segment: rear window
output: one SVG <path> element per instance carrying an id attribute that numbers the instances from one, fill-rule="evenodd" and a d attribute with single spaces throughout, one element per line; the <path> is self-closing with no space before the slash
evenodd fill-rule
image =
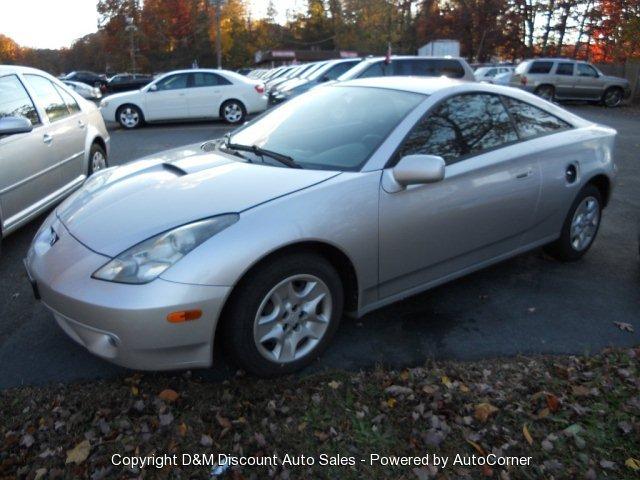
<path id="1" fill-rule="evenodd" d="M 465 72 L 460 62 L 452 59 L 416 59 L 414 60 L 401 60 L 393 62 L 395 64 L 394 75 L 409 75 L 433 77 L 445 76 L 451 78 L 464 78 Z"/>
<path id="2" fill-rule="evenodd" d="M 548 74 L 551 70 L 553 66 L 553 62 L 543 61 L 534 61 L 531 65 L 528 73 L 533 74 Z"/>
<path id="3" fill-rule="evenodd" d="M 503 97 L 504 102 L 515 123 L 520 137 L 526 139 L 552 133 L 570 128 L 571 125 L 557 117 L 545 111 L 527 103 L 516 100 L 510 97 Z"/>

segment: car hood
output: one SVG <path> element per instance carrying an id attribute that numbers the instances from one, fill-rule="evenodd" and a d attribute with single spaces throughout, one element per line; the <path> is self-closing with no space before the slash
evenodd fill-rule
<path id="1" fill-rule="evenodd" d="M 296 79 L 294 80 L 289 82 L 288 81 L 286 85 L 282 85 L 278 88 L 282 91 L 289 91 L 297 88 L 303 85 L 309 84 L 310 80 L 308 79 Z"/>
<path id="2" fill-rule="evenodd" d="M 204 153 L 197 144 L 155 155 L 118 167 L 108 169 L 91 176 L 80 190 L 67 199 L 57 210 L 57 216 L 73 236 L 89 248 L 99 253 L 113 257 L 136 244 L 166 230 L 204 218 L 227 213 L 238 213 L 268 201 L 317 184 L 339 174 L 334 171 L 306 170 L 247 163 L 235 160 L 222 153 Z"/>
<path id="3" fill-rule="evenodd" d="M 132 97 L 137 95 L 141 93 L 141 89 L 136 89 L 138 90 L 132 90 L 119 93 L 116 93 L 110 94 L 106 97 L 105 98 L 106 101 L 117 101 Z"/>
<path id="4" fill-rule="evenodd" d="M 629 81 L 627 79 L 615 76 L 608 75 L 604 75 L 600 77 L 601 81 L 614 83 L 621 84 L 629 85 Z"/>

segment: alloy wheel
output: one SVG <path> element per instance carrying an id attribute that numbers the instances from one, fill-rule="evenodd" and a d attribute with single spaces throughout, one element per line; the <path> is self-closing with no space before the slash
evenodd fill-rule
<path id="1" fill-rule="evenodd" d="M 589 196 L 583 199 L 576 209 L 571 223 L 570 240 L 572 248 L 577 251 L 582 251 L 588 248 L 595 237 L 598 227 L 600 219 L 600 206 L 598 201 L 595 197 Z"/>
<path id="2" fill-rule="evenodd" d="M 261 302 L 254 320 L 254 340 L 259 353 L 270 362 L 287 363 L 296 361 L 310 354 L 321 341 L 331 323 L 332 309 L 332 295 L 326 283 L 314 275 L 298 274 L 282 280 L 267 293 Z"/>
<path id="3" fill-rule="evenodd" d="M 120 121 L 125 127 L 130 128 L 134 128 L 138 125 L 140 121 L 140 117 L 138 113 L 134 108 L 130 107 L 125 107 L 120 113 L 119 117 Z"/>
<path id="4" fill-rule="evenodd" d="M 223 112 L 225 120 L 230 123 L 235 123 L 239 121 L 242 117 L 243 113 L 242 109 L 240 105 L 236 103 L 230 103 L 224 106 Z"/>
<path id="5" fill-rule="evenodd" d="M 622 95 L 620 91 L 616 89 L 612 89 L 605 93 L 604 103 L 609 107 L 614 107 L 620 104 L 622 99 Z"/>
<path id="6" fill-rule="evenodd" d="M 96 150 L 93 154 L 91 161 L 91 165 L 92 167 L 91 172 L 95 173 L 96 172 L 103 169 L 107 167 L 105 155 L 100 150 Z"/>

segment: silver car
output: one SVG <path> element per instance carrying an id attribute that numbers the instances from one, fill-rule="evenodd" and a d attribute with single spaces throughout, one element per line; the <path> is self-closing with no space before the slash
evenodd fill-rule
<path id="1" fill-rule="evenodd" d="M 533 60 L 527 60 L 519 64 L 509 82 L 511 86 L 520 88 L 533 93 L 549 101 L 560 100 L 584 100 L 600 102 L 609 107 L 616 107 L 625 99 L 631 96 L 631 88 L 627 79 L 605 75 L 593 65 L 587 62 L 561 58 L 540 58 Z"/>
<path id="2" fill-rule="evenodd" d="M 78 95 L 58 80 L 42 71 L 30 68 L 0 65 L 0 239 L 46 210 L 82 185 L 85 179 L 94 172 L 106 167 L 109 147 L 109 136 L 97 107 Z"/>
<path id="3" fill-rule="evenodd" d="M 344 312 L 357 316 L 542 245 L 560 260 L 580 259 L 593 243 L 614 183 L 614 130 L 592 123 L 528 93 L 507 87 L 451 80 L 406 77 L 365 79 L 320 86 L 281 105 L 224 138 L 198 146 L 173 150 L 97 174 L 44 221 L 33 242 L 25 262 L 35 290 L 61 327 L 72 338 L 99 357 L 133 368 L 154 370 L 211 366 L 215 337 L 238 365 L 255 374 L 267 376 L 298 370 L 319 356 L 331 340 Z"/>

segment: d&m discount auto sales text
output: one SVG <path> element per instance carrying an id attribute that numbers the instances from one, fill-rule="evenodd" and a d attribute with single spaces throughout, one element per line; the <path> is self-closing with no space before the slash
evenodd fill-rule
<path id="1" fill-rule="evenodd" d="M 233 467 L 237 466 L 244 467 L 304 467 L 317 465 L 324 466 L 340 466 L 349 467 L 364 463 L 370 466 L 407 467 L 435 466 L 443 469 L 449 466 L 530 466 L 532 457 L 528 456 L 498 456 L 492 453 L 486 456 L 457 454 L 453 457 L 427 453 L 421 456 L 389 456 L 373 453 L 361 458 L 353 456 L 321 454 L 317 455 L 287 454 L 280 456 L 275 454 L 268 456 L 243 456 L 220 453 L 184 453 L 144 456 L 132 456 L 117 454 L 112 455 L 111 461 L 114 466 L 120 466 L 142 469 L 152 467 L 161 469 L 167 466 L 177 466 L 214 467 L 218 466 Z"/>

